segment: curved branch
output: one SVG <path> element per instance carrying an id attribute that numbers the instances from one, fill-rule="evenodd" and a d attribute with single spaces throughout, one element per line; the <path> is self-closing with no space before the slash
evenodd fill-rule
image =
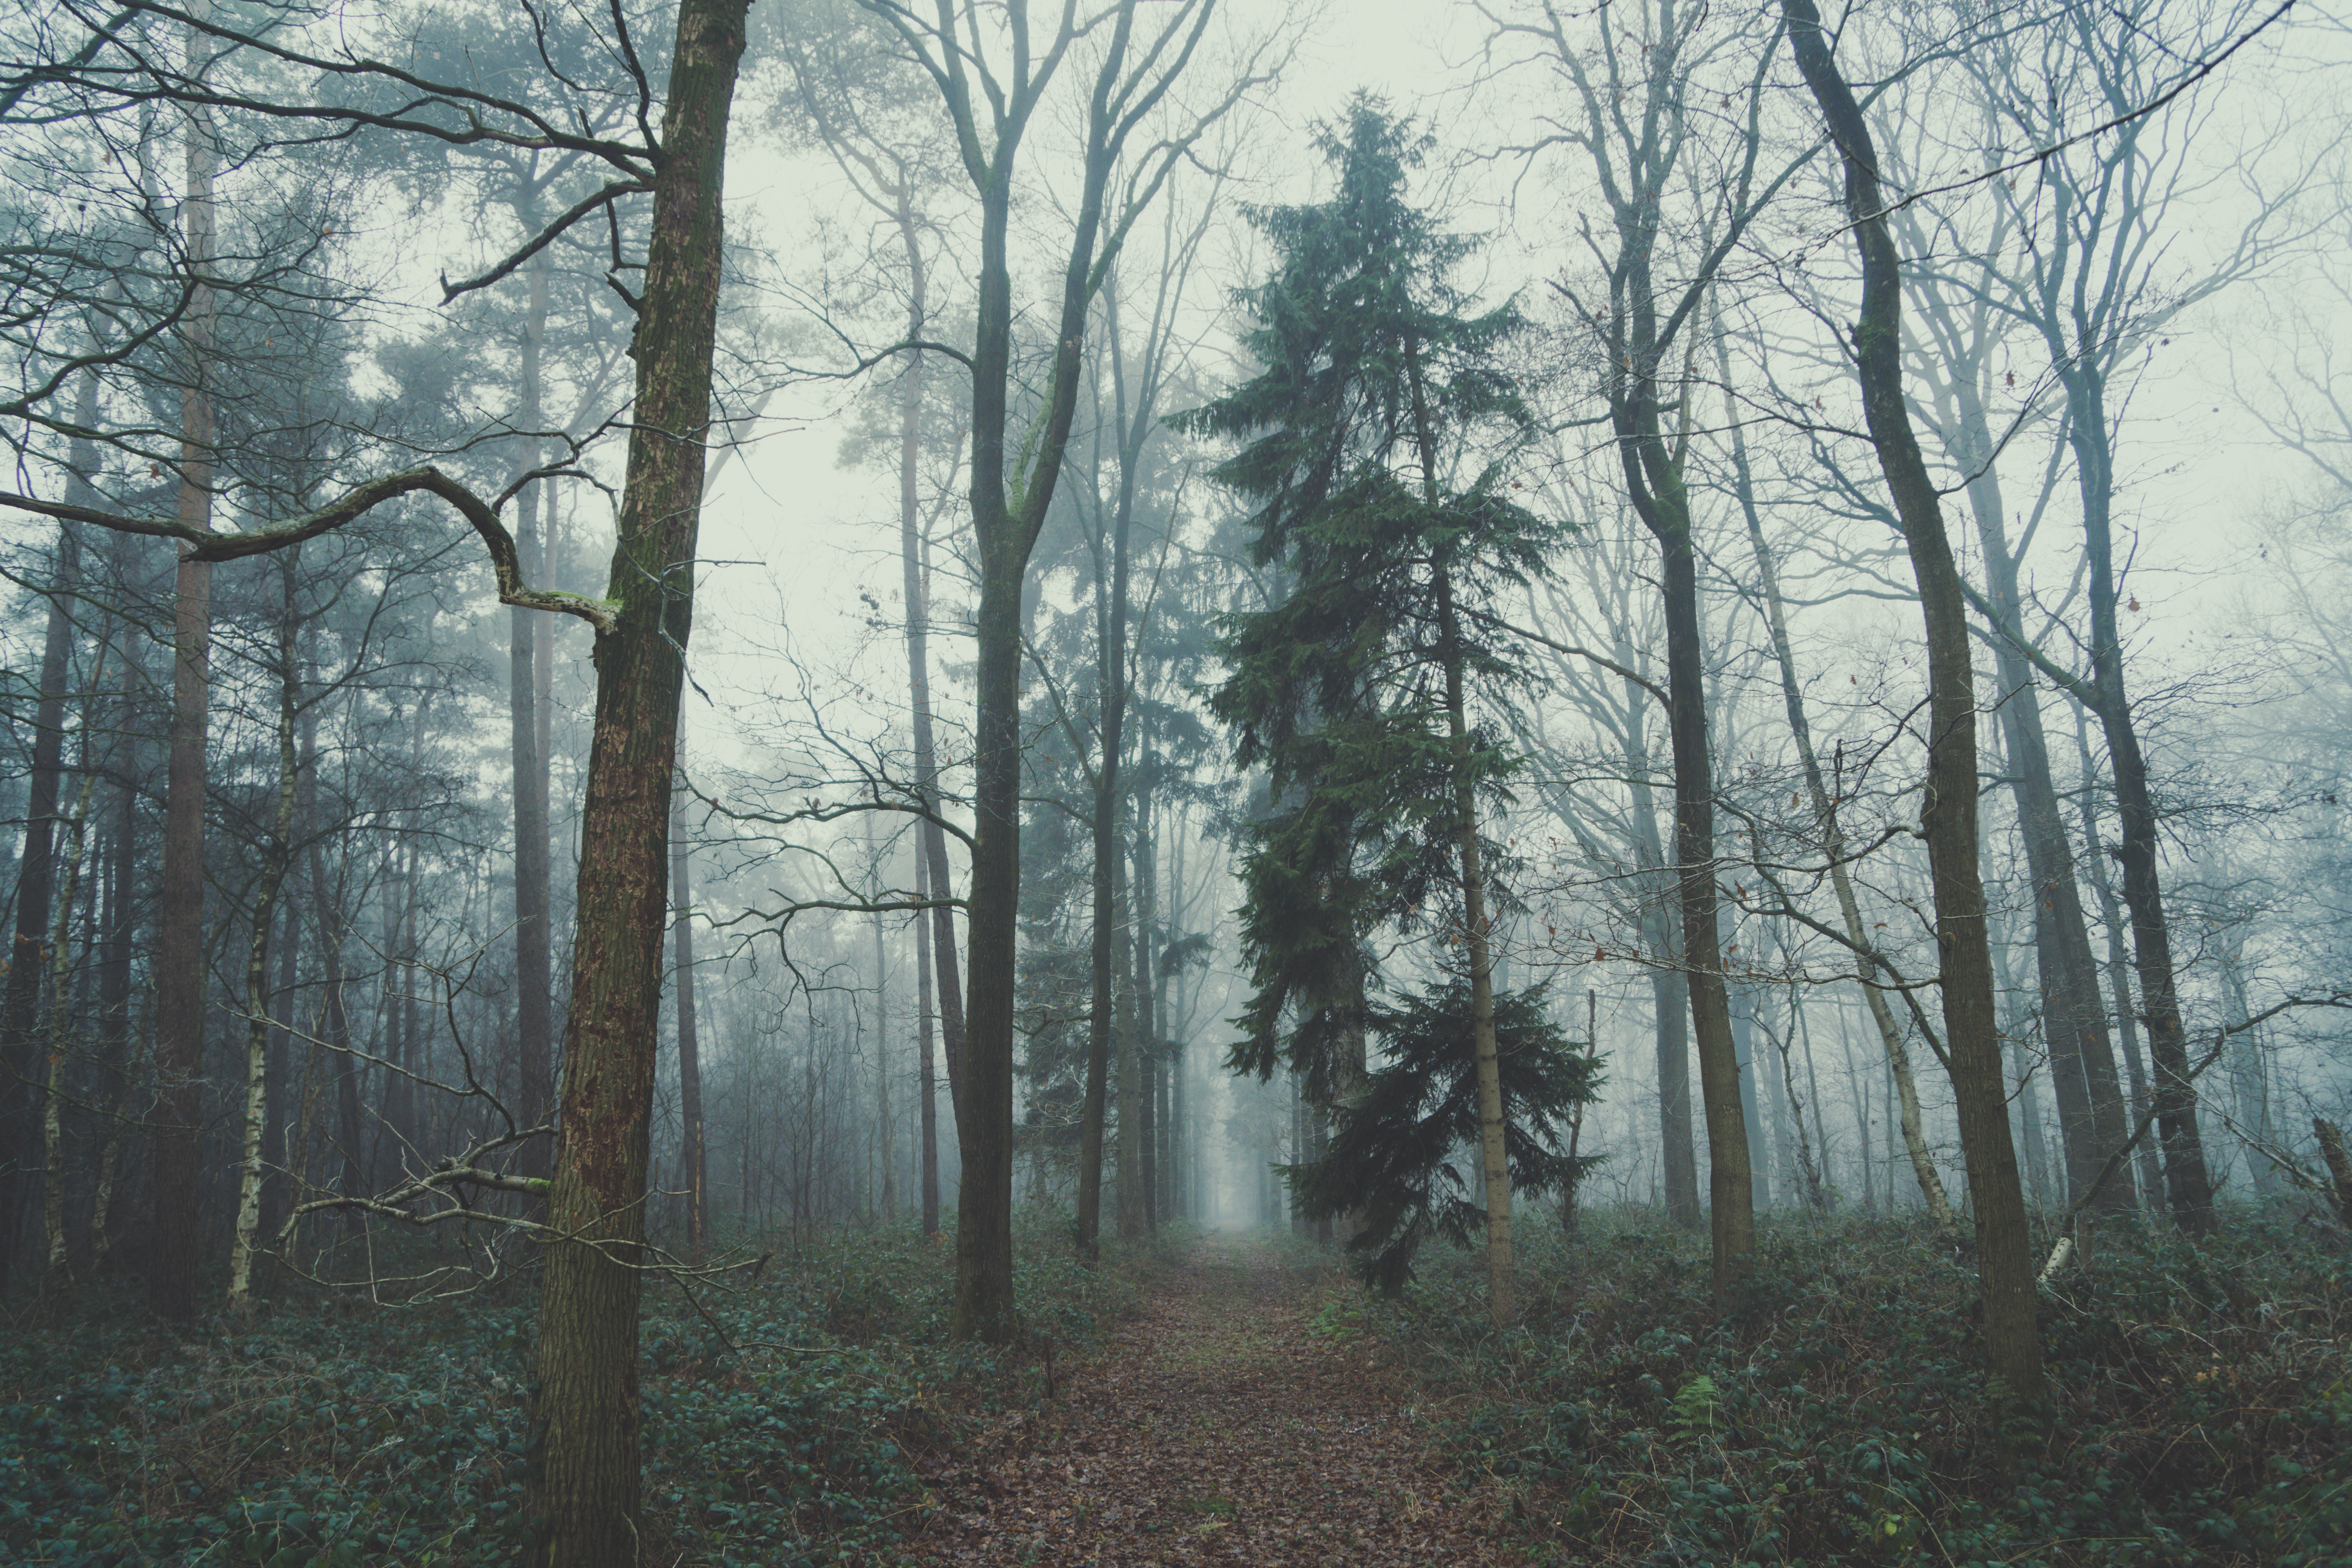
<path id="1" fill-rule="evenodd" d="M 522 583 L 516 543 L 492 506 L 462 484 L 431 466 L 381 476 L 352 488 L 327 506 L 278 526 L 252 531 L 215 533 L 173 521 L 138 517 L 0 491 L 0 506 L 93 525 L 119 532 L 172 539 L 189 545 L 191 560 L 219 563 L 274 552 L 341 528 L 381 504 L 420 490 L 438 496 L 460 513 L 481 539 L 490 556 L 502 604 L 570 615 L 589 622 L 600 634 L 610 632 L 617 622 L 614 609 L 604 602 L 559 591 L 535 590 Z"/>

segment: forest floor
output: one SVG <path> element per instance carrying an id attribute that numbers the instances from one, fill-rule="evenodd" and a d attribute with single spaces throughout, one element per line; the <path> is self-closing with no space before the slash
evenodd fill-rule
<path id="1" fill-rule="evenodd" d="M 1079 1364 L 1059 1369 L 1055 1398 L 1040 1416 L 1025 1416 L 928 1476 L 940 1506 L 920 1536 L 906 1543 L 914 1561 L 929 1563 L 1141 1564 L 1244 1563 L 1380 1568 L 1393 1563 L 1479 1564 L 1504 1561 L 1494 1502 L 1449 1484 L 1416 1420 L 1412 1381 L 1347 1313 L 1351 1292 L 1328 1258 L 1304 1261 L 1268 1237 L 1209 1235 L 1158 1276 L 1139 1313 Z"/>

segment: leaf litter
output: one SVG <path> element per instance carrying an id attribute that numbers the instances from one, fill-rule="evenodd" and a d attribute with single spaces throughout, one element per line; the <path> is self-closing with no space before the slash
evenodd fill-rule
<path id="1" fill-rule="evenodd" d="M 923 1533 L 907 1544 L 914 1562 L 929 1564 L 1266 1564 L 1385 1568 L 1391 1564 L 1482 1564 L 1504 1560 L 1495 1500 L 1465 1492 L 1449 1480 L 1412 1415 L 1412 1385 L 1334 1301 L 1329 1268 L 1286 1263 L 1265 1238 L 1208 1237 L 1159 1279 L 1141 1312 L 1086 1363 L 1064 1368 L 1055 1400 L 1042 1417 L 1012 1422 L 926 1472 L 936 1501 Z"/>

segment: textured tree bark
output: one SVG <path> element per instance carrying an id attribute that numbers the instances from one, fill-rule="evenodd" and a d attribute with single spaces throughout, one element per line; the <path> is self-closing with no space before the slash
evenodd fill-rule
<path id="1" fill-rule="evenodd" d="M 2347 1153 L 2344 1135 L 2338 1127 L 2322 1118 L 2315 1117 L 2313 1123 L 2330 1180 L 2329 1195 L 2340 1223 L 2352 1227 L 2352 1153 Z"/>
<path id="2" fill-rule="evenodd" d="M 2000 1405 L 2047 1418 L 2033 1269 L 2024 1203 L 2009 1131 L 1985 903 L 1978 858 L 1976 707 L 1966 605 L 1935 490 L 1912 432 L 1901 382 L 1901 265 L 1887 228 L 1871 137 L 1862 111 L 1833 60 L 1813 0 L 1781 0 L 1792 50 L 1845 164 L 1847 211 L 1863 259 L 1863 306 L 1853 342 L 1866 419 L 1912 560 L 1926 626 L 1929 669 L 1929 759 L 1922 816 L 1935 897 L 1944 1018 L 1962 1144 L 1969 1169 L 1985 1308 L 1985 1340 Z"/>
<path id="3" fill-rule="evenodd" d="M 529 1449 L 530 1562 L 541 1568 L 633 1568 L 637 1562 L 640 1426 L 638 1346 L 649 1113 L 656 1062 L 678 699 L 691 624 L 692 574 L 706 463 L 722 232 L 721 192 L 729 117 L 745 37 L 746 0 L 681 0 L 662 134 L 643 293 L 633 350 L 636 363 L 635 415 L 607 597 L 614 619 L 596 645 L 597 693 L 583 826 L 570 1004 Z"/>
<path id="4" fill-rule="evenodd" d="M 182 552 L 175 584 L 173 685 L 153 978 L 156 993 L 154 1147 L 148 1302 L 151 1312 L 167 1321 L 190 1321 L 196 1312 L 199 1127 L 205 1009 L 204 972 L 205 827 L 209 675 L 211 564 Z M 182 395 L 182 452 L 176 517 L 185 527 L 209 528 L 215 422 L 205 379 L 215 307 L 209 287 L 194 281 L 186 321 L 187 377 Z M 183 242 L 193 274 L 201 278 L 215 247 L 214 179 L 217 160 L 209 114 L 193 107 L 187 112 Z M 189 30 L 189 79 L 203 79 L 203 36 Z"/>
<path id="5" fill-rule="evenodd" d="M 681 1184 L 685 1190 L 687 1255 L 691 1262 L 701 1262 L 707 1240 L 707 1165 L 704 1113 L 700 1084 L 689 857 L 681 817 L 674 816 L 671 827 L 671 898 L 676 909 L 674 925 L 677 1020 L 682 1130 L 680 1156 Z"/>

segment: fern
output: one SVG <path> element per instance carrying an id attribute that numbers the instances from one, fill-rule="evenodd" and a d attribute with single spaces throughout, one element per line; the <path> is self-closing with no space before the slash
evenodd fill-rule
<path id="1" fill-rule="evenodd" d="M 1710 1376 L 1701 1374 L 1690 1379 L 1674 1396 L 1669 1422 L 1679 1437 L 1696 1438 L 1712 1436 L 1723 1428 L 1720 1394 Z"/>

